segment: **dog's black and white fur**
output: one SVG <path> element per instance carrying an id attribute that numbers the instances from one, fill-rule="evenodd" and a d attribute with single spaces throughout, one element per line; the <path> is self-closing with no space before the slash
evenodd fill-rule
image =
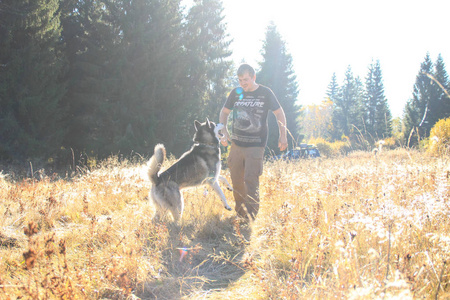
<path id="1" fill-rule="evenodd" d="M 148 173 L 152 186 L 149 197 L 157 209 L 156 216 L 165 211 L 170 211 L 176 221 L 180 220 L 183 213 L 184 205 L 184 201 L 180 189 L 207 183 L 212 186 L 221 199 L 226 209 L 231 210 L 227 202 L 224 194 L 219 185 L 218 180 L 224 182 L 231 191 L 231 186 L 225 178 L 220 176 L 221 166 L 219 141 L 221 136 L 220 131 L 224 125 L 211 122 L 207 119 L 205 123 L 201 123 L 197 121 L 194 123 L 196 131 L 193 138 L 194 144 L 190 150 L 186 152 L 171 166 L 163 172 L 159 172 L 166 155 L 165 147 L 161 144 L 156 145 L 154 149 L 154 153 L 148 163 Z"/>

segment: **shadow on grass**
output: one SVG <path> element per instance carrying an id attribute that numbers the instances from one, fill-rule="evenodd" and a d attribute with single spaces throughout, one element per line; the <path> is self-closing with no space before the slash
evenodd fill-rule
<path id="1" fill-rule="evenodd" d="M 188 224 L 183 227 L 168 224 L 170 237 L 167 248 L 163 253 L 163 262 L 164 268 L 159 279 L 146 283 L 138 296 L 142 299 L 179 299 L 193 294 L 200 295 L 206 295 L 218 290 L 222 290 L 237 281 L 245 274 L 245 270 L 242 266 L 241 261 L 251 237 L 251 225 L 242 222 L 233 217 L 221 218 L 218 214 L 209 218 L 202 224 Z"/>

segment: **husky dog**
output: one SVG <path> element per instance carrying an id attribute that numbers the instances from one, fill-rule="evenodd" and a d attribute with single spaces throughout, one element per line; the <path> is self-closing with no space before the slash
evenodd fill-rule
<path id="1" fill-rule="evenodd" d="M 224 177 L 220 176 L 221 166 L 219 141 L 222 135 L 219 131 L 223 128 L 223 124 L 216 124 L 207 119 L 205 123 L 194 122 L 196 132 L 193 139 L 194 144 L 190 150 L 186 152 L 171 166 L 163 172 L 159 172 L 166 155 L 165 147 L 161 144 L 157 144 L 154 149 L 154 153 L 148 163 L 148 173 L 152 186 L 149 197 L 154 203 L 157 210 L 156 217 L 159 217 L 160 212 L 169 210 L 176 221 L 180 220 L 184 209 L 184 201 L 180 189 L 207 183 L 214 189 L 221 199 L 226 209 L 231 210 L 227 202 L 224 194 L 219 185 L 218 180 L 220 180 L 227 185 L 229 190 L 233 189 Z"/>

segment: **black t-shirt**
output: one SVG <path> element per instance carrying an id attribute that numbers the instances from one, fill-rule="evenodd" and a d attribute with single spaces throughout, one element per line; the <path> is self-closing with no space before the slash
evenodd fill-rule
<path id="1" fill-rule="evenodd" d="M 281 107 L 272 90 L 264 86 L 260 85 L 254 92 L 244 92 L 242 88 L 240 87 L 233 89 L 224 105 L 224 107 L 233 111 L 232 133 L 231 137 L 233 142 L 237 145 L 243 147 L 266 147 L 268 132 L 267 118 L 269 110 L 274 111 Z"/>

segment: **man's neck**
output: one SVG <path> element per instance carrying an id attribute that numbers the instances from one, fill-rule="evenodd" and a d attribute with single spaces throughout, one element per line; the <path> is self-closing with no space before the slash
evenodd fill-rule
<path id="1" fill-rule="evenodd" d="M 253 92 L 257 89 L 259 88 L 259 84 L 255 83 L 249 90 L 249 92 Z"/>

